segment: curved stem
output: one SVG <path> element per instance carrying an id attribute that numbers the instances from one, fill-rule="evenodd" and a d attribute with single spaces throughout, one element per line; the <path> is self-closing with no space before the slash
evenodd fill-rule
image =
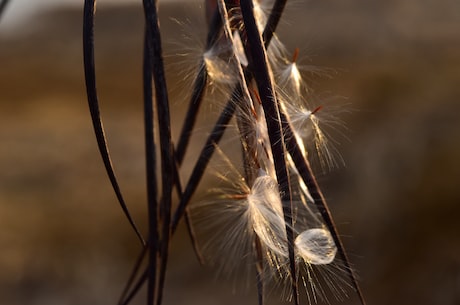
<path id="1" fill-rule="evenodd" d="M 242 89 L 240 85 L 237 85 L 234 89 L 229 100 L 225 106 L 213 129 L 200 153 L 199 161 L 195 165 L 191 175 L 185 188 L 183 197 L 180 202 L 174 214 L 171 227 L 173 232 L 175 231 L 180 220 L 180 219 L 184 213 L 189 201 L 194 193 L 202 177 L 207 165 L 215 150 L 215 144 L 219 142 L 222 137 L 228 123 L 231 119 L 235 111 L 235 102 L 242 94 Z M 279 7 L 285 7 L 276 3 L 282 2 L 286 2 L 286 0 L 277 0 L 275 3 L 274 8 L 271 14 L 277 14 L 273 17 L 269 17 L 269 21 L 264 31 L 265 40 L 264 45 L 268 47 L 277 25 L 280 17 Z M 248 74 L 245 78 L 247 83 L 251 82 L 252 76 Z M 270 26 L 270 30 L 268 27 L 270 23 L 275 26 Z"/>
<path id="2" fill-rule="evenodd" d="M 314 175 L 308 160 L 303 155 L 299 146 L 288 118 L 281 110 L 281 119 L 286 141 L 286 147 L 293 160 L 295 165 L 310 193 L 316 206 L 327 226 L 332 236 L 337 247 L 337 249 L 344 263 L 353 286 L 357 293 L 362 305 L 366 304 L 365 300 L 353 271 L 350 265 L 349 260 L 342 242 L 339 235 L 326 201 L 322 193 Z"/>
<path id="3" fill-rule="evenodd" d="M 297 281 L 297 269 L 295 261 L 294 246 L 294 236 L 292 219 L 292 203 L 289 176 L 286 165 L 286 152 L 284 146 L 284 141 L 276 95 L 265 49 L 259 32 L 257 26 L 253 11 L 253 4 L 251 0 L 241 1 L 241 9 L 247 36 L 246 52 L 251 55 L 248 59 L 253 62 L 250 63 L 264 111 L 275 168 L 277 178 L 283 202 L 288 202 L 289 204 L 283 206 L 283 212 L 286 225 L 286 229 L 292 290 L 295 304 L 299 304 L 298 288 Z"/>
<path id="4" fill-rule="evenodd" d="M 113 189 L 124 213 L 143 246 L 146 244 L 143 237 L 130 214 L 123 197 L 115 175 L 108 148 L 102 121 L 100 116 L 99 105 L 96 86 L 95 63 L 94 52 L 94 24 L 95 0 L 85 0 L 84 6 L 83 25 L 83 42 L 84 68 L 87 96 L 93 127 L 95 133 L 98 146 L 104 165 Z"/>
<path id="5" fill-rule="evenodd" d="M 162 48 L 157 7 L 154 0 L 143 0 L 147 31 L 148 51 L 153 74 L 153 78 L 155 87 L 156 103 L 158 111 L 159 136 L 160 140 L 162 191 L 160 206 L 160 215 L 162 222 L 161 242 L 159 251 L 160 259 L 160 264 L 158 288 L 158 292 L 156 300 L 156 304 L 160 305 L 162 301 L 163 289 L 165 279 L 170 235 L 170 227 L 173 178 L 173 161 L 169 104 L 162 53 Z M 151 282 L 155 281 L 155 275 L 149 272 L 149 279 L 148 300 L 149 304 L 153 304 L 153 299 L 154 287 Z M 152 265 L 156 264 L 156 253 L 150 252 L 149 267 L 152 272 L 155 267 Z M 149 219 L 149 223 L 154 222 L 156 226 L 156 219 Z"/>
<path id="6" fill-rule="evenodd" d="M 204 61 L 202 58 L 199 65 L 198 74 L 195 79 L 192 94 L 190 101 L 188 110 L 180 134 L 175 156 L 178 163 L 181 164 L 185 155 L 192 132 L 204 95 L 207 82 L 207 76 L 208 76 Z M 218 11 L 216 9 L 209 27 L 206 49 L 207 51 L 214 44 L 218 37 L 222 24 L 222 22 Z"/>

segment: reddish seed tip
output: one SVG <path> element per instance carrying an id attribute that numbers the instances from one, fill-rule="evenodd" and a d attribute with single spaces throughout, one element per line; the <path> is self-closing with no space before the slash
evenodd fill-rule
<path id="1" fill-rule="evenodd" d="M 256 112 L 254 108 L 254 107 L 251 106 L 251 109 L 250 107 L 252 114 L 257 121 L 258 118 L 257 113 Z"/>
<path id="2" fill-rule="evenodd" d="M 260 105 L 262 104 L 261 99 L 258 93 L 259 92 L 254 89 L 251 89 L 251 91 L 255 97 L 255 98 L 259 104 Z"/>
<path id="3" fill-rule="evenodd" d="M 294 64 L 297 60 L 299 52 L 299 48 L 295 48 L 292 59 L 292 61 Z"/>
<path id="4" fill-rule="evenodd" d="M 247 194 L 233 194 L 229 196 L 229 198 L 237 200 L 239 200 L 247 198 Z"/>
<path id="5" fill-rule="evenodd" d="M 311 114 L 314 114 L 321 110 L 323 107 L 321 104 L 320 106 L 319 106 L 312 111 Z"/>

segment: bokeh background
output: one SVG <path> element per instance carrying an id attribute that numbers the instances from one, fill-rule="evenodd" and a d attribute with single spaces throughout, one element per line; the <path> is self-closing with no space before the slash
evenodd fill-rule
<path id="1" fill-rule="evenodd" d="M 328 172 L 319 172 L 319 178 L 369 304 L 381 305 L 392 304 L 460 304 L 460 2 L 455 0 L 409 0 L 367 1 L 309 0 L 289 3 L 279 34 L 289 49 L 301 48 L 301 63 L 323 72 L 305 74 L 316 98 L 340 103 L 347 128 L 337 146 L 347 165 Z M 20 0 L 11 0 L 0 23 L 0 304 L 14 305 L 57 304 L 116 304 L 140 246 L 117 204 L 99 156 L 86 102 L 82 58 L 82 1 L 44 1 L 31 6 Z M 116 171 L 125 197 L 142 229 L 146 231 L 141 78 L 143 14 L 139 1 L 99 1 L 96 22 L 96 62 L 102 114 Z M 255 291 L 235 291 L 224 279 L 216 278 L 212 268 L 199 266 L 182 227 L 173 241 L 165 294 L 165 304 L 257 304 Z M 186 87 L 174 70 L 188 62 L 172 55 L 191 45 L 183 37 L 184 32 L 196 39 L 196 51 L 201 48 L 205 35 L 202 3 L 163 2 L 160 9 L 162 33 L 167 57 L 174 123 L 180 122 L 185 104 Z M 142 294 L 133 304 L 145 304 Z M 174 124 L 173 132 L 176 136 L 181 124 Z M 357 304 L 354 297 L 341 304 Z M 211 120 L 200 127 L 205 130 L 214 119 L 208 115 Z M 278 297 L 271 295 L 271 303 L 278 304 Z M 181 26 L 170 18 L 181 20 L 185 25 Z M 191 160 L 199 147 L 191 149 Z"/>

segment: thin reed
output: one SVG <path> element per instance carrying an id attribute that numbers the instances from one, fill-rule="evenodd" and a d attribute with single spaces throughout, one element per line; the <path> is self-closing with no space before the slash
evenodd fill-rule
<path id="1" fill-rule="evenodd" d="M 222 271 L 246 269 L 253 275 L 258 291 L 258 303 L 264 305 L 267 287 L 274 284 L 288 288 L 287 298 L 297 305 L 301 303 L 301 295 L 305 295 L 310 303 L 327 302 L 331 298 L 344 298 L 348 285 L 356 292 L 362 305 L 365 302 L 325 200 L 310 165 L 310 155 L 317 154 L 323 157 L 323 166 L 332 166 L 334 161 L 328 147 L 326 134 L 321 131 L 321 106 L 311 107 L 305 97 L 307 89 L 296 64 L 298 51 L 291 57 L 275 33 L 287 0 L 227 0 L 207 1 L 209 29 L 205 48 L 200 59 L 189 101 L 189 106 L 176 146 L 171 137 L 170 103 L 164 68 L 161 33 L 158 17 L 158 3 L 152 0 L 144 0 L 145 28 L 143 72 L 146 180 L 148 220 L 148 233 L 144 235 L 137 227 L 123 198 L 110 157 L 98 104 L 94 51 L 94 25 L 96 4 L 95 0 L 85 0 L 83 20 L 83 41 L 86 87 L 90 112 L 101 156 L 120 205 L 140 242 L 140 253 L 118 304 L 128 304 L 143 285 L 147 284 L 147 304 L 162 304 L 168 260 L 169 245 L 179 223 L 184 219 L 199 260 L 204 263 L 212 261 L 220 265 Z M 215 124 L 203 146 L 189 178 L 183 184 L 180 172 L 204 97 L 216 88 L 227 93 L 227 101 L 212 101 L 217 105 L 223 105 Z M 192 198 L 214 155 L 222 161 L 222 171 L 215 174 L 224 187 L 216 189 L 205 202 L 194 202 Z M 220 143 L 225 132 L 231 125 L 237 132 L 236 144 L 241 150 L 242 161 L 239 165 L 225 152 Z M 172 204 L 173 190 L 180 202 Z M 158 155 L 161 169 L 156 168 Z"/>

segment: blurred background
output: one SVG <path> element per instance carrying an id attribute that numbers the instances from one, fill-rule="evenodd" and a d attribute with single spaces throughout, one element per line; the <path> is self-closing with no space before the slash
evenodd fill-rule
<path id="1" fill-rule="evenodd" d="M 300 48 L 300 63 L 324 72 L 305 74 L 314 97 L 340 103 L 347 129 L 336 145 L 347 165 L 328 172 L 319 172 L 319 179 L 369 304 L 381 305 L 392 304 L 460 304 L 460 2 L 455 0 L 411 0 L 369 1 L 308 0 L 289 3 L 278 35 L 289 49 Z M 66 304 L 116 304 L 140 246 L 118 206 L 98 153 L 85 96 L 82 56 L 82 1 L 39 1 L 11 0 L 0 22 L 0 303 L 11 305 Z M 97 75 L 102 114 L 116 171 L 129 206 L 144 232 L 146 227 L 141 78 L 143 13 L 140 1 L 98 1 L 95 38 Z M 183 227 L 173 240 L 165 294 L 165 304 L 257 304 L 255 290 L 235 291 L 210 268 L 198 265 Z M 178 3 L 163 1 L 160 8 L 161 24 L 166 56 L 174 122 L 180 122 L 185 106 L 186 85 L 177 74 L 177 64 L 186 65 L 183 59 L 171 55 L 190 48 L 190 42 L 183 39 L 184 32 L 193 33 L 198 53 L 205 38 L 204 11 L 199 2 Z M 356 304 L 356 300 L 353 296 L 340 304 Z M 132 304 L 146 304 L 143 295 Z M 193 71 L 194 62 L 190 61 L 184 70 Z M 270 297 L 272 304 L 279 304 L 277 295 Z M 180 131 L 178 124 L 173 126 L 174 136 Z M 193 147 L 191 160 L 200 147 Z M 181 26 L 171 18 L 181 20 L 186 26 Z"/>

